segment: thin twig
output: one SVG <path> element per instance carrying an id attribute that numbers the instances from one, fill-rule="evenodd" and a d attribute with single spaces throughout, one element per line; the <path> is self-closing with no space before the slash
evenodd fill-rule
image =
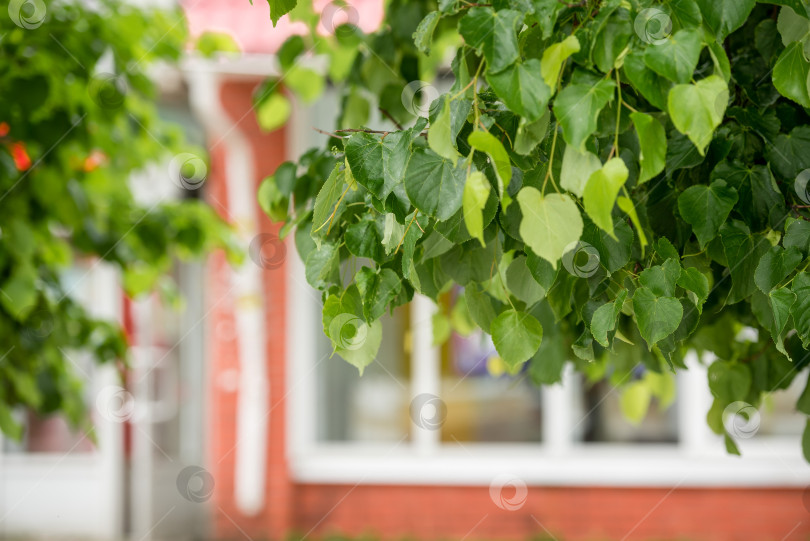
<path id="1" fill-rule="evenodd" d="M 400 131 L 404 130 L 403 126 L 392 116 L 390 112 L 385 109 L 380 107 L 379 109 L 381 113 L 393 123 Z"/>

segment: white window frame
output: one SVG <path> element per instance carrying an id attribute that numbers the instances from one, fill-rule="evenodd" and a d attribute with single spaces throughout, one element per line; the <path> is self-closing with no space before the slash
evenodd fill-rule
<path id="1" fill-rule="evenodd" d="M 799 438 L 760 436 L 737 442 L 743 457 L 727 455 L 722 439 L 710 431 L 705 418 L 713 400 L 707 386 L 707 370 L 694 353 L 687 354 L 688 369 L 676 373 L 679 400 L 671 407 L 677 408 L 678 442 L 674 444 L 577 443 L 575 433 L 580 420 L 575 418 L 571 406 L 582 384 L 567 364 L 562 383 L 542 388 L 542 434 L 541 443 L 442 443 L 440 430 L 423 429 L 411 423 L 410 440 L 386 444 L 359 442 L 324 442 L 317 439 L 316 341 L 312 333 L 321 332 L 319 294 L 305 282 L 303 264 L 289 241 L 287 264 L 287 361 L 286 365 L 287 457 L 293 479 L 302 483 L 440 485 L 487 485 L 497 476 L 509 472 L 531 485 L 582 486 L 682 486 L 689 487 L 768 486 L 810 486 L 810 470 L 803 459 Z M 438 349 L 432 346 L 431 316 L 437 308 L 432 300 L 417 294 L 410 308 L 412 338 L 410 400 L 424 392 L 440 396 L 441 379 Z M 288 146 L 292 159 L 316 143 L 311 126 L 327 117 L 297 106 L 289 123 Z"/>

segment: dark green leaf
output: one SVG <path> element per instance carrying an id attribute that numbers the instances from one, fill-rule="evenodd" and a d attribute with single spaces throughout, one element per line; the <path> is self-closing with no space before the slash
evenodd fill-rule
<path id="1" fill-rule="evenodd" d="M 732 209 L 737 202 L 738 196 L 735 189 L 727 185 L 724 180 L 715 180 L 710 186 L 700 185 L 693 186 L 684 191 L 678 198 L 678 208 L 682 218 L 691 225 L 702 249 L 710 241 L 716 237 L 721 225 L 726 221 Z"/>
<path id="2" fill-rule="evenodd" d="M 612 80 L 602 79 L 594 85 L 576 84 L 571 84 L 563 88 L 555 100 L 553 108 L 555 116 L 563 129 L 563 134 L 567 143 L 584 152 L 586 139 L 591 136 L 597 127 L 598 116 L 601 111 L 613 97 L 615 84 Z"/>
<path id="3" fill-rule="evenodd" d="M 503 312 L 491 322 L 491 333 L 494 344 L 501 358 L 510 369 L 514 369 L 533 356 L 540 346 L 543 334 L 543 328 L 537 319 L 529 314 L 511 309 Z"/>
<path id="4" fill-rule="evenodd" d="M 509 109 L 518 115 L 532 121 L 540 119 L 547 110 L 547 105 L 551 95 L 551 90 L 543 80 L 540 74 L 540 62 L 536 59 L 530 59 L 525 62 L 515 64 L 498 73 L 487 73 L 487 79 L 493 90 Z"/>
<path id="5" fill-rule="evenodd" d="M 489 70 L 493 73 L 503 70 L 518 59 L 518 45 L 516 29 L 523 18 L 523 14 L 517 11 L 506 9 L 497 11 L 488 7 L 472 7 L 459 22 L 459 32 L 469 46 L 483 51 Z"/>
<path id="6" fill-rule="evenodd" d="M 410 159 L 405 175 L 405 187 L 407 194 L 414 206 L 422 212 L 441 220 L 449 219 L 461 207 L 462 197 L 466 175 L 466 168 L 462 166 L 457 167 L 450 161 L 427 149 L 416 149 Z"/>

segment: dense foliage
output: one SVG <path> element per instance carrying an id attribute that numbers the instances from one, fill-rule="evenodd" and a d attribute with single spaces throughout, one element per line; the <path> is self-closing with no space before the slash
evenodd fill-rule
<path id="1" fill-rule="evenodd" d="M 177 258 L 195 255 L 229 242 L 229 231 L 210 208 L 198 201 L 161 201 L 146 208 L 136 202 L 128 185 L 130 174 L 155 160 L 175 156 L 177 179 L 161 166 L 164 181 L 199 187 L 204 179 L 192 175 L 181 151 L 188 150 L 178 129 L 164 124 L 154 106 L 155 88 L 143 71 L 154 60 L 173 62 L 185 44 L 181 13 L 141 12 L 116 2 L 71 2 L 13 1 L 0 19 L 0 153 L 0 411 L 0 429 L 9 436 L 20 437 L 22 428 L 12 414 L 14 408 L 25 407 L 42 414 L 61 411 L 76 425 L 88 422 L 81 375 L 69 359 L 85 351 L 101 362 L 125 361 L 127 344 L 121 329 L 113 323 L 92 318 L 73 298 L 77 284 L 65 283 L 64 274 L 77 260 L 93 266 L 96 257 L 122 268 L 125 288 L 132 295 L 170 286 L 165 277 Z M 202 171 L 198 158 L 189 165 Z"/>
<path id="2" fill-rule="evenodd" d="M 258 192 L 266 212 L 292 229 L 310 284 L 324 292 L 323 327 L 338 354 L 361 370 L 374 360 L 382 338 L 380 316 L 419 293 L 441 302 L 436 329 L 445 315 L 459 331 L 476 325 L 489 334 L 509 371 L 526 370 L 539 385 L 557 382 L 566 361 L 593 379 L 607 376 L 622 388 L 628 411 L 644 412 L 651 397 L 672 393 L 659 376 L 684 367 L 685 350 L 713 351 L 708 383 L 715 400 L 707 420 L 733 453 L 738 448 L 726 432 L 728 414 L 750 415 L 769 393 L 786 388 L 808 365 L 810 342 L 810 196 L 807 183 L 810 176 L 810 11 L 802 0 L 579 0 L 496 0 L 491 3 L 390 0 L 382 27 L 371 36 L 346 26 L 324 33 L 325 22 L 299 5 L 290 16 L 310 22 L 311 34 L 290 38 L 279 53 L 284 76 L 302 70 L 298 61 L 308 49 L 331 55 L 330 79 L 342 83 L 342 109 L 327 148 L 311 150 L 296 163 L 283 164 Z M 431 83 L 444 58 L 452 58 L 452 87 L 441 93 Z M 368 126 L 370 110 L 380 108 L 396 127 Z M 294 2 L 269 0 L 274 20 L 293 8 Z M 278 90 L 272 80 L 256 99 L 260 105 Z M 799 411 L 810 415 L 810 390 L 796 404 Z M 343 20 L 352 23 L 353 7 L 343 7 Z M 803 448 L 810 453 L 810 429 L 806 429 Z M 418 102 L 433 91 L 429 108 Z"/>

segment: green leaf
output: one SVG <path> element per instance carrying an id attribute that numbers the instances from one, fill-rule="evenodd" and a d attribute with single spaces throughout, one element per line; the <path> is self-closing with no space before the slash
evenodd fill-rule
<path id="1" fill-rule="evenodd" d="M 594 223 L 614 238 L 612 213 L 618 194 L 628 177 L 629 171 L 621 158 L 612 158 L 600 169 L 592 174 L 583 193 L 583 198 L 585 211 Z"/>
<path id="2" fill-rule="evenodd" d="M 339 252 L 334 244 L 324 243 L 321 246 L 313 250 L 307 255 L 305 263 L 305 275 L 308 283 L 313 287 L 317 289 L 326 287 L 327 284 L 331 282 L 338 268 Z"/>
<path id="3" fill-rule="evenodd" d="M 461 206 L 466 174 L 466 167 L 457 167 L 449 160 L 441 157 L 431 150 L 421 149 L 416 149 L 412 155 L 405 174 L 405 187 L 407 194 L 414 206 L 422 212 L 439 220 L 448 220 Z"/>
<path id="4" fill-rule="evenodd" d="M 458 28 L 461 35 L 469 46 L 482 51 L 486 59 L 489 71 L 494 73 L 504 69 L 515 62 L 519 56 L 516 28 L 523 18 L 523 14 L 515 10 L 505 9 L 497 11 L 488 7 L 472 7 L 459 22 Z"/>
<path id="5" fill-rule="evenodd" d="M 517 198 L 523 217 L 520 226 L 520 234 L 527 246 L 537 255 L 547 260 L 556 268 L 558 262 L 571 244 L 579 240 L 583 229 L 583 224 L 581 216 L 575 202 L 568 195 L 550 194 L 544 197 L 538 190 L 532 187 L 525 187 L 518 193 Z"/>
<path id="6" fill-rule="evenodd" d="M 690 81 L 697 65 L 703 45 L 700 33 L 697 29 L 682 29 L 661 43 L 652 45 L 645 50 L 644 61 L 649 68 L 662 76 L 676 83 L 684 84 Z"/>
<path id="7" fill-rule="evenodd" d="M 750 389 L 752 380 L 750 369 L 745 365 L 736 362 L 716 361 L 709 366 L 708 373 L 709 386 L 711 391 L 714 396 L 724 402 L 729 403 L 739 400 L 744 400 Z"/>
<path id="8" fill-rule="evenodd" d="M 664 264 L 650 267 L 641 272 L 639 276 L 639 281 L 641 285 L 649 289 L 655 295 L 659 297 L 670 297 L 674 296 L 676 283 L 681 275 L 681 266 L 677 259 L 667 259 Z"/>
<path id="9" fill-rule="evenodd" d="M 777 28 L 782 40 L 783 45 L 787 46 L 793 42 L 802 41 L 810 32 L 810 22 L 806 15 L 801 16 L 794 10 L 789 7 L 785 7 L 779 10 L 779 15 L 777 21 Z"/>
<path id="10" fill-rule="evenodd" d="M 428 133 L 428 144 L 433 151 L 440 156 L 449 160 L 454 164 L 459 155 L 454 144 L 454 138 L 451 131 L 450 100 L 450 96 L 446 94 L 442 102 L 441 110 L 435 119 L 431 124 Z"/>
<path id="11" fill-rule="evenodd" d="M 658 342 L 675 332 L 681 321 L 683 314 L 683 308 L 680 302 L 674 297 L 659 297 L 646 287 L 641 287 L 634 292 L 633 299 L 633 308 L 640 333 L 647 343 L 650 349 Z"/>
<path id="12" fill-rule="evenodd" d="M 632 382 L 623 388 L 619 397 L 620 407 L 625 417 L 633 424 L 639 425 L 647 413 L 652 396 L 651 390 L 644 380 L 638 380 Z"/>
<path id="13" fill-rule="evenodd" d="M 333 210 L 343 191 L 344 181 L 344 172 L 337 163 L 316 197 L 313 212 L 313 235 L 322 236 L 326 234 L 330 223 Z"/>
<path id="14" fill-rule="evenodd" d="M 274 177 L 272 176 L 264 179 L 261 184 L 257 192 L 257 198 L 261 209 L 274 221 L 282 222 L 286 220 L 289 202 L 289 199 L 283 195 L 279 189 Z"/>
<path id="15" fill-rule="evenodd" d="M 562 127 L 565 141 L 579 150 L 584 152 L 586 139 L 591 136 L 596 129 L 598 117 L 602 109 L 612 100 L 616 84 L 612 80 L 602 79 L 597 83 L 592 85 L 580 84 L 569 84 L 561 91 L 555 100 L 553 107 L 554 114 Z"/>
<path id="16" fill-rule="evenodd" d="M 521 255 L 513 259 L 506 271 L 506 285 L 514 297 L 525 303 L 527 308 L 531 307 L 545 297 L 546 291 L 534 278 L 527 264 L 527 258 Z"/>
<path id="17" fill-rule="evenodd" d="M 666 163 L 667 145 L 666 132 L 661 123 L 652 116 L 644 113 L 633 112 L 630 116 L 638 136 L 640 148 L 639 160 L 641 169 L 639 173 L 637 184 L 641 184 L 655 177 L 664 170 Z"/>
<path id="18" fill-rule="evenodd" d="M 806 258 L 810 253 L 810 222 L 800 219 L 788 221 L 783 241 L 784 248 L 795 248 L 801 251 Z"/>
<path id="19" fill-rule="evenodd" d="M 801 443 L 802 447 L 802 452 L 806 462 L 810 463 L 810 417 L 806 422 L 804 430 L 803 430 Z"/>
<path id="20" fill-rule="evenodd" d="M 663 6 L 665 10 L 670 16 L 673 24 L 676 29 L 680 28 L 699 27 L 702 21 L 702 17 L 700 9 L 694 0 L 663 0 Z M 656 36 L 662 39 L 665 36 Z"/>
<path id="21" fill-rule="evenodd" d="M 511 111 L 531 122 L 539 119 L 547 112 L 547 106 L 552 94 L 552 90 L 543 80 L 540 74 L 540 62 L 536 59 L 530 59 L 521 63 L 517 63 L 498 73 L 488 72 L 486 77 L 488 82 L 495 93 Z"/>
<path id="22" fill-rule="evenodd" d="M 473 282 L 464 287 L 465 298 L 470 315 L 474 322 L 484 331 L 491 334 L 491 325 L 496 316 L 496 312 L 493 306 L 493 300 L 491 296 L 481 289 Z"/>
<path id="23" fill-rule="evenodd" d="M 802 42 L 794 42 L 787 46 L 785 50 L 781 53 L 774 67 L 772 77 L 774 86 L 784 96 L 796 102 L 806 108 L 810 107 L 810 91 L 808 87 L 808 80 L 810 76 L 810 64 L 805 57 Z"/>
<path id="24" fill-rule="evenodd" d="M 621 210 L 625 212 L 630 218 L 635 228 L 643 255 L 644 249 L 648 243 L 647 239 L 635 208 L 635 205 L 631 199 L 620 195 L 617 199 L 617 204 Z"/>
<path id="25" fill-rule="evenodd" d="M 796 276 L 793 282 L 792 289 L 797 298 L 796 302 L 791 307 L 790 312 L 793 318 L 795 327 L 805 349 L 810 346 L 810 273 L 802 272 Z"/>
<path id="26" fill-rule="evenodd" d="M 680 275 L 677 280 L 676 284 L 694 295 L 693 301 L 700 313 L 702 313 L 702 308 L 710 292 L 708 278 L 696 268 L 692 267 L 682 269 Z"/>
<path id="27" fill-rule="evenodd" d="M 720 163 L 712 172 L 711 176 L 712 180 L 719 178 L 724 180 L 737 191 L 739 198 L 735 208 L 754 231 L 759 231 L 770 225 L 775 228 L 781 228 L 784 205 L 784 197 L 777 186 L 770 169 L 766 166 L 760 165 L 745 165 L 739 162 L 730 162 L 726 161 Z"/>
<path id="28" fill-rule="evenodd" d="M 284 83 L 287 88 L 291 90 L 305 103 L 310 104 L 317 100 L 323 93 L 326 86 L 326 82 L 324 76 L 312 69 L 297 64 L 290 67 L 284 74 Z"/>
<path id="29" fill-rule="evenodd" d="M 24 321 L 35 307 L 37 299 L 39 295 L 36 285 L 37 274 L 34 268 L 27 264 L 15 264 L 11 276 L 5 281 L 0 289 L 0 302 L 7 313 L 19 321 Z"/>
<path id="30" fill-rule="evenodd" d="M 258 103 L 255 109 L 259 125 L 264 132 L 271 132 L 283 126 L 289 118 L 292 112 L 292 105 L 284 95 L 279 92 L 274 92 L 270 96 Z"/>
<path id="31" fill-rule="evenodd" d="M 781 338 L 781 334 L 784 330 L 790 315 L 790 311 L 797 299 L 797 294 L 787 288 L 773 289 L 768 295 L 770 300 L 773 313 L 773 327 L 771 331 L 774 340 L 778 342 Z"/>
<path id="32" fill-rule="evenodd" d="M 479 131 L 475 131 L 469 135 L 468 140 L 469 145 L 476 150 L 487 154 L 490 158 L 498 179 L 499 197 L 503 197 L 504 191 L 511 181 L 512 177 L 512 171 L 511 162 L 505 149 L 499 140 L 489 132 Z"/>
<path id="33" fill-rule="evenodd" d="M 354 314 L 342 313 L 335 316 L 330 322 L 328 334 L 333 343 L 334 351 L 348 363 L 358 368 L 360 374 L 362 375 L 365 367 L 372 363 L 375 359 L 382 340 L 382 326 L 380 321 L 374 321 L 370 325 Z"/>
<path id="34" fill-rule="evenodd" d="M 571 192 L 581 198 L 591 175 L 602 168 L 602 163 L 596 155 L 588 151 L 581 152 L 573 146 L 567 145 L 564 152 L 562 165 L 560 173 L 560 184 L 562 188 Z"/>
<path id="35" fill-rule="evenodd" d="M 530 249 L 527 254 L 526 263 L 534 279 L 538 283 L 547 291 L 551 289 L 556 278 L 558 270 L 546 260 L 538 256 L 533 252 Z"/>
<path id="36" fill-rule="evenodd" d="M 668 109 L 672 122 L 679 131 L 687 136 L 694 143 L 701 155 L 704 155 L 706 148 L 712 140 L 714 130 L 719 126 L 723 119 L 729 96 L 728 86 L 722 78 L 712 74 L 694 84 L 675 85 L 670 92 L 668 98 Z"/>
<path id="37" fill-rule="evenodd" d="M 270 16 L 273 26 L 275 26 L 280 18 L 294 9 L 297 4 L 297 0 L 267 0 L 270 8 Z"/>
<path id="38" fill-rule="evenodd" d="M 773 246 L 762 256 L 756 269 L 754 279 L 757 286 L 762 292 L 767 294 L 798 267 L 799 263 L 803 260 L 803 255 L 798 249 L 794 248 L 785 249 L 779 246 Z"/>
<path id="39" fill-rule="evenodd" d="M 624 267 L 630 260 L 634 235 L 626 221 L 616 216 L 614 223 L 614 235 L 615 239 L 589 221 L 585 225 L 582 237 L 583 242 L 587 242 L 595 248 L 599 255 L 601 265 L 611 274 Z"/>
<path id="40" fill-rule="evenodd" d="M 764 238 L 752 236 L 748 227 L 741 222 L 735 220 L 724 224 L 720 230 L 720 234 L 731 277 L 732 285 L 727 303 L 732 304 L 746 298 L 757 289 L 754 280 L 755 271 L 763 254 L 768 251 L 770 245 Z"/>
<path id="41" fill-rule="evenodd" d="M 576 36 L 571 35 L 567 37 L 562 41 L 551 45 L 545 49 L 542 56 L 540 70 L 543 80 L 548 88 L 551 89 L 552 94 L 556 91 L 561 69 L 565 61 L 572 55 L 580 51 L 580 44 Z"/>
<path id="42" fill-rule="evenodd" d="M 380 227 L 379 223 L 371 217 L 366 217 L 357 222 L 352 224 L 346 228 L 344 239 L 346 243 L 346 246 L 350 253 L 358 257 L 368 258 L 377 261 L 382 260 L 383 252 L 383 248 Z"/>
<path id="43" fill-rule="evenodd" d="M 636 52 L 626 56 L 624 60 L 623 69 L 626 77 L 639 92 L 648 101 L 655 107 L 664 112 L 667 108 L 667 96 L 669 91 L 672 86 L 671 82 L 648 68 L 645 63 L 643 54 Z"/>
<path id="44" fill-rule="evenodd" d="M 590 326 L 591 333 L 596 341 L 606 348 L 610 346 L 608 334 L 616 328 L 616 324 L 624 302 L 627 297 L 627 290 L 623 289 L 614 301 L 604 304 L 595 310 L 591 319 Z"/>
<path id="45" fill-rule="evenodd" d="M 530 314 L 511 309 L 503 312 L 494 319 L 491 324 L 491 333 L 495 347 L 505 364 L 512 370 L 516 369 L 519 365 L 531 358 L 538 349 L 542 341 L 543 329 L 538 320 Z"/>
<path id="46" fill-rule="evenodd" d="M 703 20 L 716 36 L 718 41 L 722 42 L 731 33 L 742 26 L 749 16 L 756 4 L 756 0 L 697 0 L 697 3 L 700 8 L 703 18 Z"/>
<path id="47" fill-rule="evenodd" d="M 810 168 L 810 126 L 801 125 L 795 128 L 788 134 L 782 133 L 777 136 L 772 145 L 766 148 L 766 156 L 773 170 L 784 178 L 792 181 L 805 169 Z"/>
<path id="48" fill-rule="evenodd" d="M 435 29 L 440 19 L 440 13 L 437 11 L 432 11 L 420 22 L 413 35 L 414 42 L 417 48 L 426 55 L 430 55 L 430 47 Z"/>
<path id="49" fill-rule="evenodd" d="M 475 171 L 470 174 L 465 184 L 462 199 L 462 203 L 464 223 L 470 235 L 479 240 L 482 246 L 485 245 L 483 231 L 484 227 L 483 220 L 483 212 L 490 193 L 491 187 L 485 175 L 481 172 Z"/>
<path id="50" fill-rule="evenodd" d="M 384 268 L 376 272 L 367 267 L 362 267 L 355 276 L 355 281 L 363 301 L 363 313 L 365 321 L 372 321 L 381 317 L 389 304 L 399 293 L 401 289 L 401 281 L 397 274 L 390 269 Z"/>
<path id="51" fill-rule="evenodd" d="M 525 117 L 521 117 L 518 127 L 513 148 L 516 153 L 523 155 L 529 155 L 545 137 L 547 132 L 550 118 L 550 112 L 546 110 L 540 119 L 532 122 L 527 120 Z"/>
<path id="52" fill-rule="evenodd" d="M 17 422 L 12 414 L 11 409 L 7 407 L 4 401 L 0 401 L 0 431 L 6 436 L 16 441 L 20 441 L 23 434 L 23 428 L 21 424 Z"/>
<path id="53" fill-rule="evenodd" d="M 678 198 L 678 207 L 681 217 L 692 227 L 702 249 L 707 243 L 716 237 L 721 226 L 727 219 L 738 199 L 737 191 L 732 187 L 728 186 L 724 180 L 716 180 L 710 186 L 696 185 L 686 189 Z"/>
<path id="54" fill-rule="evenodd" d="M 607 73 L 614 67 L 618 58 L 627 45 L 630 37 L 633 33 L 633 26 L 631 25 L 629 13 L 626 9 L 619 9 L 611 15 L 597 33 L 594 40 L 591 51 L 593 60 L 600 71 Z"/>
<path id="55" fill-rule="evenodd" d="M 715 75 L 719 75 L 728 83 L 731 79 L 731 66 L 727 55 L 721 44 L 715 41 L 711 41 L 708 45 L 708 48 L 715 67 Z"/>

